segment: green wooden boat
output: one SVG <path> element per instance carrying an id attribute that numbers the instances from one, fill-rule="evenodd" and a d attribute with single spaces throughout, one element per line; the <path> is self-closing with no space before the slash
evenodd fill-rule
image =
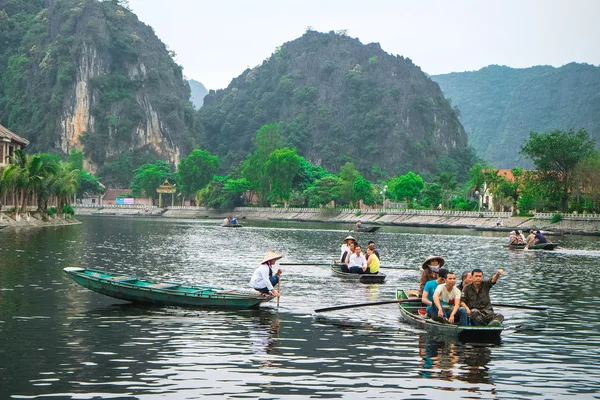
<path id="1" fill-rule="evenodd" d="M 7 225 L 0 225 L 0 230 L 7 227 Z"/>
<path id="2" fill-rule="evenodd" d="M 357 232 L 375 232 L 379 230 L 380 228 L 379 226 L 375 226 L 373 227 L 367 227 L 355 228 L 354 231 Z"/>
<path id="3" fill-rule="evenodd" d="M 556 243 L 537 243 L 539 244 L 532 245 L 528 247 L 528 249 L 533 250 L 554 250 L 559 245 Z M 522 249 L 520 250 L 525 249 L 526 244 L 522 244 L 518 245 L 505 245 L 510 249 L 515 249 L 517 250 Z"/>
<path id="4" fill-rule="evenodd" d="M 341 268 L 342 264 L 333 261 L 329 264 L 333 275 L 346 280 L 355 281 L 366 284 L 381 284 L 385 282 L 386 275 L 382 273 L 372 274 L 360 274 L 343 272 Z"/>
<path id="5" fill-rule="evenodd" d="M 407 302 L 405 303 L 399 303 L 400 312 L 404 320 L 411 325 L 423 329 L 432 334 L 440 338 L 458 340 L 464 342 L 498 343 L 504 326 L 462 326 L 437 322 L 425 316 L 420 315 L 419 310 L 425 310 L 425 305 L 418 302 Z M 418 298 L 418 290 L 406 290 L 398 289 L 396 295 L 397 299 L 411 299 Z"/>
<path id="6" fill-rule="evenodd" d="M 63 270 L 69 277 L 79 284 L 93 291 L 104 295 L 131 302 L 165 306 L 179 306 L 186 307 L 231 309 L 258 308 L 261 303 L 270 301 L 273 297 L 261 295 L 254 291 L 246 293 L 207 286 L 185 286 L 179 283 L 165 282 L 159 282 L 137 278 L 138 277 L 78 267 L 67 267 Z"/>

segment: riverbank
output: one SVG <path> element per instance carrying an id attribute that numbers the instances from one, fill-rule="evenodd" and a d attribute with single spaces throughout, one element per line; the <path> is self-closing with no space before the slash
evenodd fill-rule
<path id="1" fill-rule="evenodd" d="M 223 219 L 227 216 L 236 215 L 238 219 L 261 220 L 274 220 L 304 222 L 346 223 L 351 227 L 359 219 L 366 225 L 423 227 L 440 228 L 459 228 L 489 231 L 502 231 L 539 229 L 555 235 L 573 234 L 578 235 L 600 235 L 600 215 L 564 215 L 561 221 L 552 223 L 553 214 L 537 214 L 532 217 L 513 217 L 508 213 L 451 211 L 421 210 L 355 210 L 268 208 L 239 207 L 233 210 L 218 210 L 199 207 L 171 207 L 164 209 L 153 208 L 147 211 L 143 208 L 114 206 L 101 209 L 77 207 L 76 212 L 83 215 L 117 215 L 134 217 L 139 216 L 160 216 L 164 218 L 213 219 Z M 497 226 L 497 220 L 501 221 L 502 226 Z"/>
<path id="2" fill-rule="evenodd" d="M 58 226 L 63 226 L 80 224 L 81 222 L 72 217 L 66 220 L 64 215 L 59 216 L 57 215 L 49 216 L 47 221 L 43 221 L 39 215 L 39 214 L 30 213 L 18 216 L 13 216 L 12 214 L 0 213 L 0 228 L 6 228 L 1 231 L 3 232 L 9 230 L 12 228 L 34 228 Z"/>

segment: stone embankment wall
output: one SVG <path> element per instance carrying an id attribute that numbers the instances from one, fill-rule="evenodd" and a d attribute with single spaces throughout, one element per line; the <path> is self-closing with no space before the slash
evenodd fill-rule
<path id="1" fill-rule="evenodd" d="M 235 216 L 239 219 L 270 220 L 280 220 L 304 222 L 321 222 L 354 224 L 359 219 L 365 224 L 399 226 L 433 227 L 438 228 L 465 228 L 481 230 L 496 230 L 509 231 L 515 229 L 525 230 L 538 229 L 558 234 L 579 234 L 600 235 L 600 214 L 576 215 L 565 214 L 560 222 L 552 223 L 552 214 L 537 214 L 533 217 L 513 217 L 508 213 L 419 210 L 386 209 L 378 210 L 345 210 L 298 208 L 262 208 L 242 207 L 231 210 L 217 210 L 200 207 L 169 207 L 163 210 L 153 208 L 149 210 L 142 207 L 130 206 L 113 206 L 100 209 L 76 207 L 76 211 L 81 214 L 142 216 L 151 213 L 155 215 L 162 213 L 162 217 L 177 218 L 199 218 L 222 219 L 228 216 Z M 499 219 L 502 224 L 499 228 L 496 224 Z"/>
<path id="2" fill-rule="evenodd" d="M 77 224 L 81 223 L 71 216 L 68 220 L 64 215 L 57 216 L 59 215 L 48 216 L 48 221 L 43 221 L 39 215 L 34 213 L 27 213 L 17 216 L 10 213 L 0 213 L 0 227 L 12 228 L 31 227 L 61 226 Z"/>

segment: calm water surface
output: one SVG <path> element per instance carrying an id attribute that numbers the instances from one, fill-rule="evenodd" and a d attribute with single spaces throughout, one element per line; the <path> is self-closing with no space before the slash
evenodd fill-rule
<path id="1" fill-rule="evenodd" d="M 503 248 L 505 234 L 462 230 L 399 229 L 385 227 L 377 234 L 357 234 L 361 243 L 374 239 L 382 253 L 382 265 L 412 267 L 384 271 L 389 275 L 385 285 L 360 285 L 337 280 L 325 266 L 284 266 L 280 307 L 272 302 L 255 311 L 228 312 L 134 306 L 85 290 L 63 275 L 63 266 L 78 265 L 154 278 L 244 289 L 266 250 L 275 250 L 285 254 L 284 262 L 325 261 L 337 256 L 348 226 L 244 221 L 243 229 L 223 229 L 214 221 L 87 217 L 81 225 L 61 228 L 0 230 L 0 399 L 40 398 L 79 399 L 103 398 L 126 399 L 270 398 L 498 398 L 517 399 L 600 398 L 600 302 L 598 298 L 600 266 L 600 239 L 579 237 L 556 238 L 568 251 L 513 251 Z M 548 313 L 504 308 L 507 328 L 499 345 L 481 345 L 440 342 L 403 323 L 396 305 L 344 310 L 325 314 L 314 314 L 314 308 L 392 299 L 397 288 L 416 288 L 421 262 L 431 253 L 445 256 L 449 268 L 458 272 L 480 266 L 488 277 L 499 267 L 507 271 L 493 290 L 493 300 L 504 303 L 549 305 Z"/>

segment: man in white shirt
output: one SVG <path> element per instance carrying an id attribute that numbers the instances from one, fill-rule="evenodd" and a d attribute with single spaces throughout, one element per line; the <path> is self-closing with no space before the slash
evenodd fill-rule
<path id="1" fill-rule="evenodd" d="M 461 291 L 455 287 L 456 281 L 456 274 L 453 272 L 448 272 L 445 282 L 445 284 L 439 285 L 434 292 L 433 301 L 429 314 L 432 318 L 439 322 L 446 322 L 445 317 L 451 325 L 455 323 L 455 317 L 458 317 L 458 324 L 461 326 L 468 326 L 468 320 L 466 311 L 464 307 L 460 307 L 461 301 Z"/>
<path id="2" fill-rule="evenodd" d="M 283 257 L 282 256 L 269 250 L 266 254 L 261 264 L 255 271 L 250 282 L 250 286 L 264 295 L 271 295 L 275 297 L 279 297 L 279 293 L 274 287 L 279 281 L 279 277 L 283 270 L 275 265 L 277 260 Z M 276 269 L 276 273 L 272 273 L 274 268 Z"/>
<path id="3" fill-rule="evenodd" d="M 356 244 L 354 250 L 354 254 L 351 255 L 348 264 L 350 273 L 356 273 L 361 274 L 366 273 L 367 267 L 366 257 L 362 254 L 360 245 Z"/>

